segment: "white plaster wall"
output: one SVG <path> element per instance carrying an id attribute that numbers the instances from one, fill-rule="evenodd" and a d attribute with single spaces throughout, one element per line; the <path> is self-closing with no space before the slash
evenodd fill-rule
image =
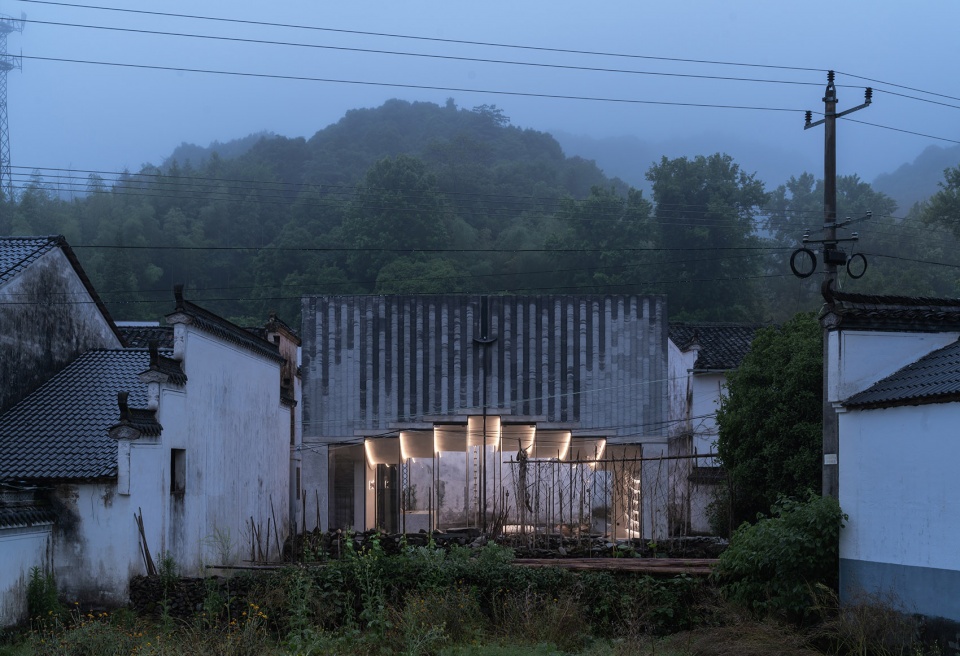
<path id="1" fill-rule="evenodd" d="M 693 376 L 692 386 L 693 392 L 693 401 L 691 413 L 692 419 L 692 426 L 695 438 L 694 445 L 698 453 L 709 453 L 714 451 L 714 443 L 717 438 L 717 428 L 716 413 L 719 408 L 719 400 L 724 393 L 723 388 L 726 382 L 726 376 L 722 373 L 698 373 Z M 702 466 L 717 464 L 711 459 L 701 459 L 697 462 Z"/>
<path id="2" fill-rule="evenodd" d="M 682 433 L 690 429 L 686 421 L 691 414 L 688 399 L 690 388 L 691 371 L 697 355 L 697 351 L 682 352 L 672 340 L 668 340 L 668 354 L 667 361 L 668 381 L 667 385 L 668 395 L 668 405 L 669 433 L 674 434 Z"/>
<path id="3" fill-rule="evenodd" d="M 60 594 L 69 601 L 110 605 L 125 604 L 128 598 L 128 581 L 132 576 L 145 573 L 139 554 L 136 526 L 132 515 L 136 510 L 129 497 L 116 494 L 116 485 L 112 482 L 60 486 L 56 491 L 56 498 L 62 509 L 54 537 L 54 570 Z M 144 521 L 153 532 L 159 529 L 158 525 L 150 523 L 145 512 Z"/>
<path id="4" fill-rule="evenodd" d="M 841 509 L 850 516 L 841 535 L 840 558 L 956 570 L 960 570 L 960 522 L 960 479 L 955 472 L 960 458 L 960 440 L 956 439 L 960 404 L 951 403 L 849 412 L 839 414 L 840 439 L 839 484 Z"/>
<path id="5" fill-rule="evenodd" d="M 45 573 L 50 571 L 51 564 L 51 526 L 44 526 L 33 528 L 16 528 L 0 529 L 0 557 L 3 563 L 0 567 L 0 627 L 12 626 L 27 619 L 27 588 L 32 567 L 38 567 Z"/>
<path id="6" fill-rule="evenodd" d="M 168 477 L 163 485 L 167 508 L 166 545 L 185 573 L 199 574 L 203 564 L 222 559 L 225 545 L 235 560 L 250 556 L 251 517 L 266 539 L 268 522 L 279 521 L 278 533 L 281 544 L 287 535 L 289 523 L 290 457 L 290 415 L 280 402 L 279 364 L 188 326 L 184 347 L 184 368 L 188 378 L 184 393 L 170 390 L 163 391 L 157 416 L 164 429 L 160 471 Z M 182 502 L 169 491 L 170 448 L 186 449 L 186 487 Z M 270 553 L 278 555 L 274 539 Z"/>
<path id="7" fill-rule="evenodd" d="M 858 331 L 830 331 L 828 335 L 828 400 L 834 402 L 844 400 L 933 351 L 956 341 L 960 333 L 921 333 Z"/>

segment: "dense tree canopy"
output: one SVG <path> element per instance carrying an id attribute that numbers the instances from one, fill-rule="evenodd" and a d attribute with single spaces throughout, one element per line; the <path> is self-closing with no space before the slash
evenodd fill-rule
<path id="1" fill-rule="evenodd" d="M 753 176 L 743 172 L 730 156 L 717 153 L 708 157 L 664 159 L 648 171 L 647 177 L 652 183 L 659 243 L 663 251 L 663 271 L 670 279 L 680 281 L 666 288 L 672 303 L 680 310 L 674 315 L 687 319 L 722 321 L 756 319 L 760 311 L 759 287 L 757 280 L 761 270 L 760 241 L 755 234 L 753 219 L 767 198 L 762 183 Z"/>
<path id="2" fill-rule="evenodd" d="M 728 375 L 726 394 L 721 401 L 717 416 L 719 431 L 717 446 L 719 457 L 729 476 L 734 523 L 755 519 L 758 513 L 768 513 L 780 495 L 801 498 L 810 490 L 819 490 L 821 480 L 820 457 L 822 450 L 822 335 L 818 320 L 811 314 L 798 314 L 780 327 L 765 328 L 757 332 L 750 350 L 738 369 Z"/>
<path id="3" fill-rule="evenodd" d="M 759 181 L 724 154 L 661 160 L 648 170 L 653 199 L 604 174 L 594 162 L 567 156 L 550 134 L 515 127 L 497 106 L 461 109 L 451 100 L 444 105 L 393 100 L 378 108 L 355 110 L 308 139 L 261 134 L 205 149 L 181 145 L 170 160 L 106 179 L 95 176 L 51 183 L 37 176 L 12 201 L 0 198 L 0 234 L 65 234 L 116 318 L 154 319 L 169 308 L 172 285 L 185 282 L 188 294 L 229 318 L 263 317 L 272 310 L 296 324 L 302 294 L 426 292 L 523 293 L 665 293 L 671 317 L 722 321 L 784 319 L 801 309 L 814 309 L 821 303 L 814 276 L 805 284 L 790 276 L 787 258 L 806 227 L 822 226 L 822 186 L 811 174 L 800 175 L 768 196 Z M 925 215 L 932 221 L 916 239 L 900 239 L 918 217 L 894 218 L 891 201 L 854 176 L 839 179 L 840 218 L 871 208 L 875 218 L 857 225 L 872 268 L 864 281 L 840 280 L 849 288 L 936 295 L 956 293 L 955 269 L 920 264 L 926 260 L 949 260 L 958 238 L 933 215 L 949 216 L 948 194 L 959 185 L 953 177 Z"/>

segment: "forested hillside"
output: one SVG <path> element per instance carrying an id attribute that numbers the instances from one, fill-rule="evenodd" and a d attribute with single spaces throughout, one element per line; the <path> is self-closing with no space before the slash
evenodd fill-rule
<path id="1" fill-rule="evenodd" d="M 378 108 L 355 110 L 308 139 L 259 134 L 219 146 L 223 153 L 183 145 L 165 163 L 106 179 L 93 174 L 83 181 L 83 193 L 68 200 L 48 181 L 38 177 L 12 202 L 0 203 L 0 234 L 65 234 L 117 319 L 155 319 L 170 308 L 173 284 L 184 281 L 190 297 L 239 322 L 260 320 L 271 309 L 292 323 L 299 320 L 299 296 L 318 293 L 482 292 L 489 293 L 649 292 L 667 294 L 671 317 L 714 321 L 777 320 L 820 305 L 816 275 L 802 282 L 790 274 L 789 257 L 805 230 L 822 227 L 822 185 L 812 174 L 799 175 L 772 191 L 724 154 L 661 160 L 647 170 L 652 198 L 604 175 L 594 162 L 566 156 L 552 135 L 514 126 L 494 105 L 469 109 L 393 100 Z M 894 202 L 855 177 L 840 178 L 840 218 L 873 210 L 873 218 L 854 225 L 872 267 L 862 280 L 841 279 L 846 288 L 905 294 L 955 295 L 955 268 L 921 263 L 950 261 L 957 242 L 951 232 L 920 221 L 922 207 L 900 217 Z"/>

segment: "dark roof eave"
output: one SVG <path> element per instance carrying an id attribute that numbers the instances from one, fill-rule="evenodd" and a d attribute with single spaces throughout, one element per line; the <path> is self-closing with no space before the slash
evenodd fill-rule
<path id="1" fill-rule="evenodd" d="M 904 398 L 866 402 L 846 401 L 842 403 L 843 407 L 853 410 L 863 410 L 882 409 L 909 406 L 916 406 L 960 402 L 960 393 L 955 392 L 946 394 Z"/>
<path id="2" fill-rule="evenodd" d="M 236 344 L 263 356 L 282 364 L 287 360 L 280 354 L 277 346 L 252 334 L 248 331 L 189 301 L 178 299 L 178 306 L 176 310 L 166 316 L 168 323 L 176 323 L 184 317 L 189 318 L 189 322 L 199 329 Z"/>
<path id="3" fill-rule="evenodd" d="M 57 244 L 67 258 L 81 282 L 99 310 L 107 321 L 118 341 L 121 346 L 126 346 L 127 342 L 104 304 L 83 269 L 75 253 L 62 234 L 56 237 Z"/>
<path id="4" fill-rule="evenodd" d="M 0 483 L 19 486 L 48 487 L 65 484 L 73 484 L 108 483 L 117 481 L 117 474 L 115 472 L 111 474 L 105 474 L 86 476 L 62 476 L 56 477 L 34 476 L 19 476 L 0 479 Z"/>

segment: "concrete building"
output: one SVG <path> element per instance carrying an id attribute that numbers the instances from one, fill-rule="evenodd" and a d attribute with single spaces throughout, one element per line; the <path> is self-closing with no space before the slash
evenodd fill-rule
<path id="1" fill-rule="evenodd" d="M 840 596 L 849 602 L 862 593 L 879 594 L 900 604 L 903 611 L 960 622 L 960 557 L 956 548 L 960 513 L 960 485 L 953 469 L 960 452 L 956 436 L 960 412 L 960 300 L 915 298 L 843 293 L 830 290 L 821 320 L 827 331 L 827 396 L 838 410 L 839 452 L 839 502 L 849 517 L 840 537 Z"/>
<path id="2" fill-rule="evenodd" d="M 432 296 L 312 296 L 303 300 L 303 395 L 304 487 L 326 501 L 319 509 L 321 527 L 382 528 L 401 531 L 470 527 L 483 528 L 540 526 L 545 530 L 596 529 L 601 517 L 604 531 L 617 536 L 663 535 L 666 531 L 666 504 L 652 500 L 666 494 L 665 474 L 643 459 L 666 454 L 667 386 L 667 337 L 665 300 L 657 296 Z"/>

